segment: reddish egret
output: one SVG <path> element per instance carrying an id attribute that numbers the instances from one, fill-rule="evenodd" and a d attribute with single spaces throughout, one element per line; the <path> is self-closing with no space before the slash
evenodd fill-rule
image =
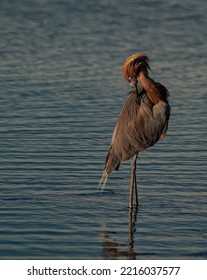
<path id="1" fill-rule="evenodd" d="M 108 177 L 113 170 L 118 170 L 121 162 L 126 161 L 131 158 L 130 194 L 129 197 L 129 207 L 138 206 L 138 200 L 136 176 L 136 161 L 139 153 L 152 146 L 159 140 L 162 140 L 165 136 L 167 131 L 170 114 L 170 107 L 168 101 L 169 94 L 167 89 L 161 84 L 149 77 L 148 70 L 150 70 L 149 61 L 148 57 L 143 53 L 137 53 L 127 58 L 122 67 L 122 73 L 125 79 L 132 85 L 132 89 L 129 93 L 129 96 L 119 116 L 113 133 L 110 147 L 106 159 L 102 177 L 100 184 L 104 187 Z"/>

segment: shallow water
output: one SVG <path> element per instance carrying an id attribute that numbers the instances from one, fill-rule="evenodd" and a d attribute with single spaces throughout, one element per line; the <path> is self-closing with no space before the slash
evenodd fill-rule
<path id="1" fill-rule="evenodd" d="M 120 0 L 95 2 L 91 0 L 83 1 L 34 0 L 30 1 L 21 0 L 17 1 L 4 1 L 0 5 L 0 56 L 1 60 L 0 69 L 0 145 L 1 149 L 0 174 L 0 259 L 174 259 L 207 259 L 207 187 L 206 162 L 207 158 L 206 91 L 206 50 L 207 44 L 206 17 L 207 5 L 205 0 L 191 1 L 139 1 L 130 0 L 126 3 Z M 140 207 L 138 213 L 132 213 L 131 219 L 128 211 L 129 177 L 130 162 L 122 164 L 119 172 L 114 172 L 102 193 L 98 192 L 97 188 L 116 119 L 129 91 L 129 87 L 121 76 L 121 66 L 127 56 L 139 51 L 144 51 L 151 56 L 151 77 L 164 84 L 170 91 L 172 111 L 167 137 L 151 149 L 141 154 L 137 164 L 137 171 Z"/>

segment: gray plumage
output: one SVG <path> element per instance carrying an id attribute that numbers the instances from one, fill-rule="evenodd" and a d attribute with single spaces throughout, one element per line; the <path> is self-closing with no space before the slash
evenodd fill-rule
<path id="1" fill-rule="evenodd" d="M 154 145 L 158 140 L 163 138 L 166 134 L 168 126 L 168 121 L 170 114 L 170 108 L 168 104 L 163 103 L 159 103 L 154 105 L 147 96 L 145 91 L 143 88 L 139 94 L 134 91 L 129 91 L 129 97 L 124 106 L 117 121 L 112 138 L 112 142 L 107 155 L 104 170 L 109 175 L 114 169 L 118 169 L 121 162 L 126 161 L 131 158 L 136 154 Z"/>

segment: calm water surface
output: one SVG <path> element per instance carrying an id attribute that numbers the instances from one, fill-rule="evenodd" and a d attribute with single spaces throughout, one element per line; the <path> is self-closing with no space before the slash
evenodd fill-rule
<path id="1" fill-rule="evenodd" d="M 207 159 L 206 84 L 207 62 L 206 52 L 207 46 L 207 5 L 206 0 L 138 1 L 132 0 L 96 1 L 54 0 L 4 1 L 0 3 L 0 150 L 0 259 L 207 259 L 207 184 L 206 165 Z M 138 213 L 128 213 L 129 175 L 130 162 L 122 164 L 119 171 L 112 174 L 103 193 L 98 192 L 97 188 L 116 119 L 130 89 L 121 76 L 121 66 L 126 57 L 137 51 L 144 51 L 151 56 L 151 77 L 164 84 L 170 91 L 172 111 L 168 134 L 165 140 L 140 155 L 137 168 L 140 205 Z"/>

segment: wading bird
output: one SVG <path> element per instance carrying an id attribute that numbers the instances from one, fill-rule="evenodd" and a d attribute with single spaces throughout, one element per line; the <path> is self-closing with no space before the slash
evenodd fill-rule
<path id="1" fill-rule="evenodd" d="M 100 183 L 103 189 L 109 176 L 113 170 L 118 170 L 121 162 L 126 161 L 132 158 L 131 165 L 130 188 L 129 203 L 129 207 L 138 206 L 138 200 L 136 176 L 136 161 L 139 153 L 152 146 L 159 140 L 162 140 L 165 136 L 167 131 L 170 114 L 170 107 L 168 101 L 169 94 L 167 89 L 161 84 L 155 81 L 149 77 L 148 70 L 150 70 L 149 61 L 148 57 L 143 53 L 137 53 L 127 58 L 123 65 L 122 70 L 123 77 L 131 84 L 132 89 L 129 93 L 129 96 L 119 116 L 113 133 L 110 147 L 106 159 L 102 177 Z"/>

